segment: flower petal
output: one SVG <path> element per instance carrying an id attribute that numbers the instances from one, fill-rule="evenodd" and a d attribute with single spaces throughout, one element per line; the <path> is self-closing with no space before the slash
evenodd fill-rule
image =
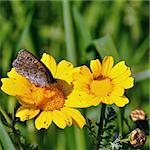
<path id="1" fill-rule="evenodd" d="M 131 71 L 129 67 L 128 67 L 125 72 L 113 79 L 112 82 L 114 84 L 120 83 L 130 76 L 131 75 Z"/>
<path id="2" fill-rule="evenodd" d="M 31 85 L 31 84 L 28 79 L 27 79 L 23 76 L 19 74 L 15 71 L 15 68 L 12 68 L 10 72 L 7 73 L 7 76 L 10 78 L 12 78 L 21 82 L 21 84 L 25 84 L 23 85 L 30 87 Z"/>
<path id="3" fill-rule="evenodd" d="M 22 106 L 20 106 L 17 111 L 16 113 L 16 117 L 19 117 L 21 121 L 23 121 L 28 120 L 33 118 L 37 115 L 39 115 L 37 114 L 41 111 L 39 109 L 35 109 Z"/>
<path id="4" fill-rule="evenodd" d="M 91 60 L 90 63 L 90 67 L 94 78 L 96 78 L 100 76 L 101 74 L 101 61 L 100 63 L 99 59 L 95 59 L 97 60 Z"/>
<path id="5" fill-rule="evenodd" d="M 94 98 L 84 92 L 76 90 L 72 90 L 74 91 L 68 96 L 66 101 L 65 102 L 65 106 L 67 107 L 82 108 L 88 107 L 91 106 L 91 100 Z"/>
<path id="6" fill-rule="evenodd" d="M 122 96 L 123 96 L 124 92 L 125 92 L 124 88 L 123 88 L 120 86 L 114 86 L 112 91 L 111 95 Z"/>
<path id="7" fill-rule="evenodd" d="M 73 75 L 74 83 L 73 83 L 75 88 L 77 88 L 77 89 L 86 91 L 88 93 L 89 92 L 89 88 L 90 82 L 91 82 L 93 78 L 91 73 L 88 67 L 86 66 L 82 66 L 81 65 L 80 70 L 78 73 L 77 71 L 73 73 Z"/>
<path id="8" fill-rule="evenodd" d="M 56 78 L 64 80 L 68 82 L 69 84 L 72 80 L 72 76 L 73 66 L 70 62 L 63 60 L 61 61 L 60 62 L 57 67 Z"/>
<path id="9" fill-rule="evenodd" d="M 112 68 L 114 64 L 114 60 L 112 56 L 108 56 L 104 57 L 104 58 L 102 62 L 102 74 L 103 76 L 107 76 L 112 69 Z"/>
<path id="10" fill-rule="evenodd" d="M 103 96 L 105 97 L 101 97 L 101 102 L 105 104 L 113 104 L 113 100 L 108 96 Z"/>
<path id="11" fill-rule="evenodd" d="M 134 85 L 134 78 L 133 77 L 129 77 L 123 81 L 118 85 L 121 86 L 126 89 L 132 88 Z"/>
<path id="12" fill-rule="evenodd" d="M 71 116 L 68 115 L 64 110 L 65 109 L 61 109 L 61 114 L 62 112 L 65 117 L 65 120 L 68 126 L 71 126 L 73 122 Z"/>
<path id="13" fill-rule="evenodd" d="M 129 99 L 126 97 L 121 97 L 113 95 L 113 96 L 110 97 L 113 101 L 118 107 L 123 107 L 127 104 L 129 103 Z"/>
<path id="14" fill-rule="evenodd" d="M 127 70 L 127 66 L 126 66 L 124 61 L 120 61 L 122 62 L 117 63 L 108 74 L 108 77 L 112 78 L 110 79 L 116 78 L 116 77 L 121 75 Z"/>
<path id="15" fill-rule="evenodd" d="M 48 54 L 44 53 L 41 60 L 46 66 L 50 71 L 52 73 L 53 77 L 55 77 L 57 68 L 57 64 L 54 58 Z"/>
<path id="16" fill-rule="evenodd" d="M 65 107 L 63 108 L 62 108 L 65 112 L 66 113 L 71 116 L 75 124 L 81 128 L 83 128 L 83 127 L 86 123 L 86 121 L 84 117 L 82 115 L 78 110 L 71 108 Z"/>
<path id="17" fill-rule="evenodd" d="M 42 128 L 43 128 L 47 129 L 50 125 L 52 122 L 52 115 L 51 111 L 42 111 L 38 117 L 36 118 L 35 123 L 36 128 L 39 130 Z"/>
<path id="18" fill-rule="evenodd" d="M 13 78 L 2 78 L 1 81 L 2 81 L 2 85 L 1 90 L 5 92 L 6 94 L 14 96 L 19 95 L 26 95 L 31 93 L 30 88 L 27 86 L 23 84 L 22 80 L 17 80 Z"/>
<path id="19" fill-rule="evenodd" d="M 64 129 L 68 123 L 68 121 L 66 124 L 66 118 L 64 114 L 57 110 L 53 110 L 55 111 L 52 111 L 53 119 L 53 121 L 59 128 Z"/>

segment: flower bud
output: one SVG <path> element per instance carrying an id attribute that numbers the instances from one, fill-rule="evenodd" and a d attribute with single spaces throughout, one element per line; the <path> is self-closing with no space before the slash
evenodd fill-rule
<path id="1" fill-rule="evenodd" d="M 138 128 L 137 128 L 131 132 L 129 136 L 130 138 L 130 144 L 134 147 L 139 147 L 145 144 L 146 138 L 144 132 Z"/>
<path id="2" fill-rule="evenodd" d="M 132 117 L 130 118 L 134 121 L 146 120 L 145 119 L 145 115 L 146 117 L 145 112 L 141 109 L 136 109 L 132 111 L 130 116 Z"/>

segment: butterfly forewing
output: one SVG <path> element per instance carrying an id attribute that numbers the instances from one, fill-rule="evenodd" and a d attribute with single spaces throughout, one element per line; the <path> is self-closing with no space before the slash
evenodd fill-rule
<path id="1" fill-rule="evenodd" d="M 45 87 L 49 85 L 49 84 L 54 82 L 55 80 L 52 75 L 48 68 L 39 60 L 31 53 L 26 50 L 20 50 L 16 59 L 13 63 L 13 67 L 15 68 L 16 72 L 28 79 L 30 82 L 41 87 Z"/>

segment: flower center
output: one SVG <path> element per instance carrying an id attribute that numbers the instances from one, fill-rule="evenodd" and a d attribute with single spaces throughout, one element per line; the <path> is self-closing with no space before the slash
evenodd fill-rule
<path id="1" fill-rule="evenodd" d="M 34 86 L 35 91 L 34 89 L 32 96 L 35 101 L 35 106 L 39 109 L 47 111 L 58 110 L 64 106 L 65 98 L 63 92 L 59 89 L 58 88 L 56 85 L 52 85 L 49 87 L 40 88 L 42 87 L 36 87 Z"/>
<path id="2" fill-rule="evenodd" d="M 110 79 L 106 78 L 105 79 L 97 80 L 93 80 L 90 85 L 90 88 L 91 92 L 97 96 L 104 97 L 102 96 L 106 96 L 110 94 L 112 90 L 112 85 L 110 81 Z"/>

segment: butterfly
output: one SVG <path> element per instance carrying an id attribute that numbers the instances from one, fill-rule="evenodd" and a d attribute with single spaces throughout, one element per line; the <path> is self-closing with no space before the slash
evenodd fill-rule
<path id="1" fill-rule="evenodd" d="M 12 64 L 15 69 L 17 73 L 23 76 L 28 79 L 31 83 L 37 85 L 35 86 L 45 87 L 49 86 L 50 83 L 54 83 L 55 81 L 55 80 L 52 75 L 50 71 L 45 65 L 44 63 L 43 63 L 31 53 L 28 51 L 23 49 L 19 51 L 17 57 L 13 62 L 13 64 Z"/>

